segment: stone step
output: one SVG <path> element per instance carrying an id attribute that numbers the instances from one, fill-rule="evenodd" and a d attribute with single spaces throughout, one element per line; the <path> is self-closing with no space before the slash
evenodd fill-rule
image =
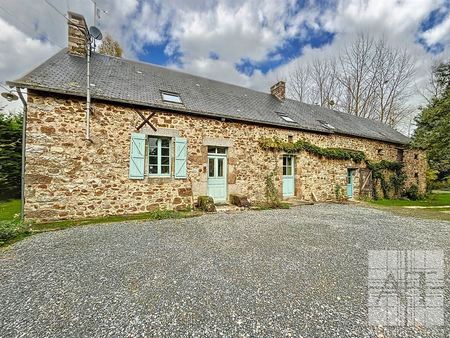
<path id="1" fill-rule="evenodd" d="M 246 209 L 244 207 L 240 207 L 230 204 L 219 204 L 217 205 L 216 206 L 216 212 L 222 212 L 226 213 L 242 211 Z"/>
<path id="2" fill-rule="evenodd" d="M 283 202 L 287 203 L 294 207 L 294 206 L 309 205 L 313 205 L 316 203 L 309 201 L 305 201 L 298 198 L 292 197 L 294 198 L 289 198 L 284 200 Z"/>

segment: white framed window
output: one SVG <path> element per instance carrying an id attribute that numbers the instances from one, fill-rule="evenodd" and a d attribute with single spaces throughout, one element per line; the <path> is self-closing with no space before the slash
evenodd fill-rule
<path id="1" fill-rule="evenodd" d="M 166 92 L 162 91 L 161 94 L 163 101 L 173 103 L 177 103 L 181 104 L 183 103 L 179 94 L 175 93 Z"/>
<path id="2" fill-rule="evenodd" d="M 149 166 L 148 173 L 149 177 L 152 176 L 171 176 L 171 138 L 165 137 L 148 137 L 148 160 Z"/>

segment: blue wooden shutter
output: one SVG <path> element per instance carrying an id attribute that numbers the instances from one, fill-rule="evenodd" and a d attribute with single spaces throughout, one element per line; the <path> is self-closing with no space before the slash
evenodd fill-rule
<path id="1" fill-rule="evenodd" d="M 180 138 L 176 137 L 175 140 L 175 178 L 187 178 L 187 139 L 183 138 Z"/>
<path id="2" fill-rule="evenodd" d="M 145 157 L 145 140 L 146 136 L 144 134 L 136 133 L 132 133 L 131 136 L 130 155 L 129 178 L 132 179 L 144 179 Z"/>

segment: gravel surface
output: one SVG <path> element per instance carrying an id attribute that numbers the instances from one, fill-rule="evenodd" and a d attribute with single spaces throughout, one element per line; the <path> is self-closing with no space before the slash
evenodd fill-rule
<path id="1" fill-rule="evenodd" d="M 449 275 L 450 223 L 401 217 L 378 210 L 352 205 L 319 204 L 283 210 L 251 211 L 229 214 L 221 213 L 187 219 L 120 223 L 80 227 L 30 237 L 0 252 L 0 337 L 76 337 L 229 336 L 366 337 L 450 337 L 449 315 Z M 387 250 L 409 250 L 414 249 L 443 250 L 445 255 L 445 325 L 429 328 L 419 325 L 407 327 L 386 327 L 368 325 L 368 250 Z"/>

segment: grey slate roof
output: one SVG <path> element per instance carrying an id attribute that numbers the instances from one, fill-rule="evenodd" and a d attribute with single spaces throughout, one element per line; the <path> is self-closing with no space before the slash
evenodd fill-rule
<path id="1" fill-rule="evenodd" d="M 281 102 L 270 94 L 209 79 L 154 65 L 92 53 L 92 60 L 92 98 L 159 108 L 166 108 L 183 112 L 230 119 L 325 133 L 336 133 L 355 136 L 401 144 L 408 144 L 410 139 L 383 123 L 288 99 Z M 86 59 L 67 54 L 67 49 L 63 49 L 34 70 L 18 80 L 8 82 L 9 85 L 52 92 L 81 96 L 85 96 L 86 80 Z M 161 99 L 161 91 L 178 92 L 183 101 L 183 105 L 166 103 Z M 297 123 L 285 122 L 276 112 L 286 114 Z M 336 129 L 331 130 L 318 121 L 325 121 Z"/>

